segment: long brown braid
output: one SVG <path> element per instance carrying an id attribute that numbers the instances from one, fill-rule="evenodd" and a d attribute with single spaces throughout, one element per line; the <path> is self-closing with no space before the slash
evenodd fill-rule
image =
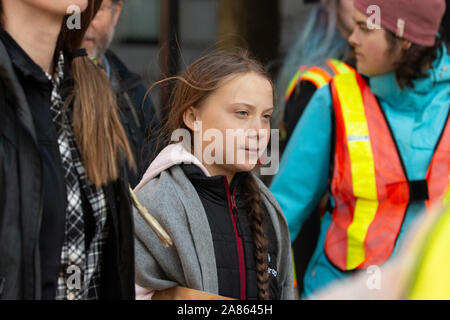
<path id="1" fill-rule="evenodd" d="M 254 252 L 256 267 L 258 294 L 259 299 L 264 300 L 270 299 L 269 292 L 268 254 L 268 242 L 265 230 L 264 213 L 262 206 L 261 191 L 256 181 L 252 175 L 247 172 L 241 179 L 240 187 L 243 195 L 244 203 L 248 211 L 248 216 L 253 236 L 254 248 Z"/>

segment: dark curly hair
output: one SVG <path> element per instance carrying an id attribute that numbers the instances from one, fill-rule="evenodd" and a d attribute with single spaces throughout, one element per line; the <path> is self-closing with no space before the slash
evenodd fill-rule
<path id="1" fill-rule="evenodd" d="M 441 28 L 440 33 L 436 38 L 435 44 L 429 47 L 412 44 L 410 48 L 404 52 L 400 63 L 398 63 L 396 70 L 396 78 L 398 83 L 401 88 L 404 88 L 405 86 L 413 88 L 414 86 L 413 81 L 420 78 L 429 76 L 427 75 L 434 62 L 442 53 L 442 45 L 443 47 L 445 37 L 443 28 Z M 390 52 L 395 52 L 400 47 L 400 39 L 393 33 L 387 30 L 386 31 L 386 37 L 389 44 L 389 48 Z"/>

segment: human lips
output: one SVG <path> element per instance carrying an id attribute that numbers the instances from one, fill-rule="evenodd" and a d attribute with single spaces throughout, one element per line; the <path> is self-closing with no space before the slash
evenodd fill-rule
<path id="1" fill-rule="evenodd" d="M 356 59 L 358 59 L 359 60 L 364 58 L 364 55 L 363 54 L 359 52 L 355 52 Z"/>
<path id="2" fill-rule="evenodd" d="M 258 154 L 259 150 L 258 148 L 252 148 L 244 147 L 240 149 L 244 150 L 249 153 L 254 154 Z"/>

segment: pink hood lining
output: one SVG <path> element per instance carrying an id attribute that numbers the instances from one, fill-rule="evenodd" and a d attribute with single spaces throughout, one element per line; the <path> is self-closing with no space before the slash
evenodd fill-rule
<path id="1" fill-rule="evenodd" d="M 183 147 L 182 143 L 177 143 L 175 144 L 171 144 L 164 148 L 154 160 L 146 171 L 142 179 L 139 184 L 135 187 L 134 192 L 138 191 L 150 181 L 154 178 L 158 176 L 161 172 L 168 169 L 173 166 L 183 163 L 189 163 L 193 164 L 197 166 L 202 170 L 205 175 L 209 177 L 210 175 L 207 169 L 203 165 L 196 157 Z"/>

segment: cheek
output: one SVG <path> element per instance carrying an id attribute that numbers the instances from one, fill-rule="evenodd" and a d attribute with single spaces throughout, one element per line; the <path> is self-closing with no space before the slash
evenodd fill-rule
<path id="1" fill-rule="evenodd" d="M 364 58 L 362 62 L 363 67 L 368 74 L 369 75 L 381 74 L 385 73 L 391 69 L 393 64 L 392 59 L 388 54 L 388 48 L 386 44 L 382 42 L 378 41 L 367 41 L 364 50 Z"/>

